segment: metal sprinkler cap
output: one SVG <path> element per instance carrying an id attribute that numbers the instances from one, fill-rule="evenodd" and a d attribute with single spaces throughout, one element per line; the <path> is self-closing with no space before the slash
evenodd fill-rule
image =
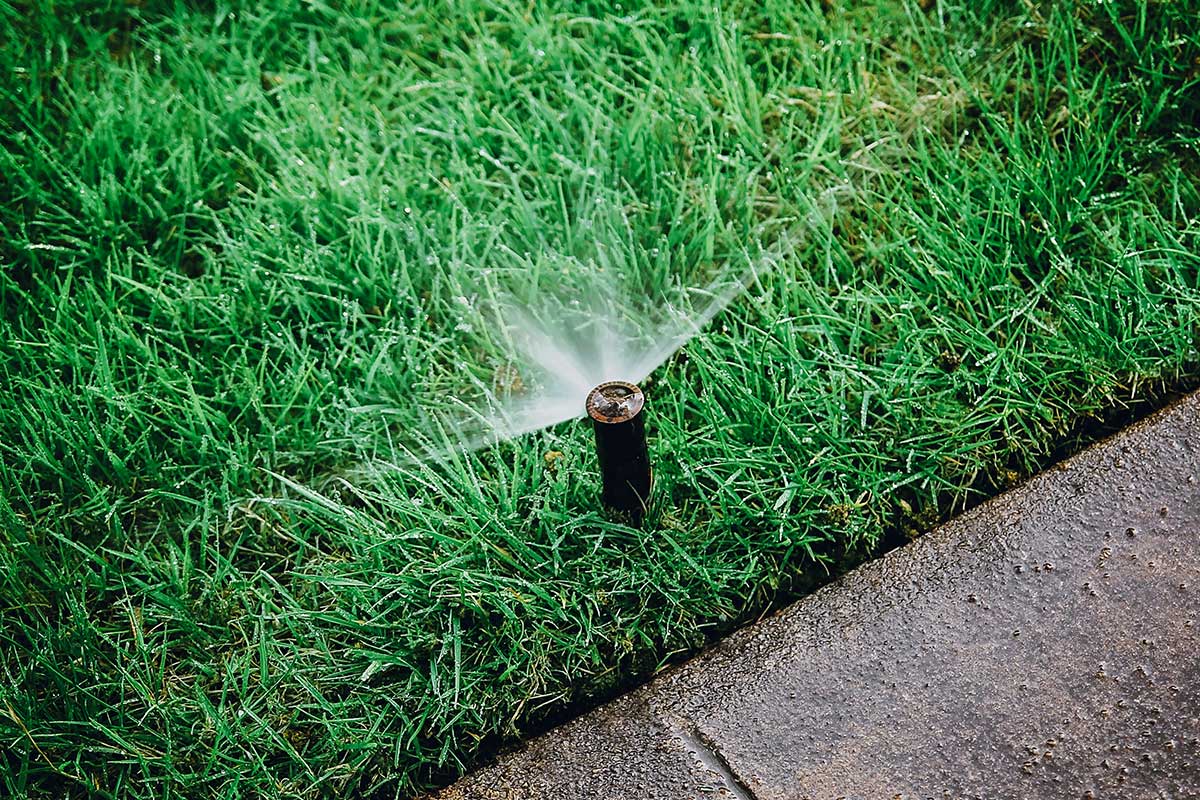
<path id="1" fill-rule="evenodd" d="M 599 385 L 589 393 L 586 403 L 587 412 L 591 418 L 597 422 L 608 424 L 615 424 L 625 422 L 637 416 L 645 405 L 645 396 L 639 387 L 631 383 L 620 381 L 611 381 Z"/>

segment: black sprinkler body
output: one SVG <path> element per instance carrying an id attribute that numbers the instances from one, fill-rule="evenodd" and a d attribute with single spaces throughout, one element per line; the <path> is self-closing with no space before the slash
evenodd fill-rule
<path id="1" fill-rule="evenodd" d="M 602 501 L 607 506 L 638 524 L 642 521 L 649 502 L 652 480 L 644 423 L 645 394 L 635 384 L 613 380 L 597 386 L 588 395 L 586 407 L 594 428 L 597 454 L 602 478 Z"/>

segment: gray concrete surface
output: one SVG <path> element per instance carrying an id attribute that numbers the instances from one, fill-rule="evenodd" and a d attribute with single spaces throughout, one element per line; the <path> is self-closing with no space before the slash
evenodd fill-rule
<path id="1" fill-rule="evenodd" d="M 535 798 L 729 798 L 737 800 L 828 798 L 1200 798 L 1200 395 L 1195 395 L 820 590 L 613 703 L 559 727 L 436 795 L 441 800 L 531 800 Z"/>

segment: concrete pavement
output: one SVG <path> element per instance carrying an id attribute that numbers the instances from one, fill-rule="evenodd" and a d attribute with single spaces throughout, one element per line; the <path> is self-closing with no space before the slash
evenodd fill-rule
<path id="1" fill-rule="evenodd" d="M 441 800 L 730 798 L 737 800 L 795 800 L 825 798 L 1199 798 L 1200 780 L 1200 395 L 1194 395 L 854 572 L 655 679 L 646 686 L 545 734 L 436 795 Z"/>

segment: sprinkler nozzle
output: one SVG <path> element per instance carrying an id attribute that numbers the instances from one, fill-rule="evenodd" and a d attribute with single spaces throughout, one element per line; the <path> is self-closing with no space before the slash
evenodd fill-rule
<path id="1" fill-rule="evenodd" d="M 596 439 L 596 450 L 602 478 L 602 503 L 639 524 L 643 518 L 649 501 L 652 483 L 644 423 L 645 394 L 635 384 L 613 380 L 597 386 L 589 393 L 586 403 L 587 412 L 591 419 Z"/>

